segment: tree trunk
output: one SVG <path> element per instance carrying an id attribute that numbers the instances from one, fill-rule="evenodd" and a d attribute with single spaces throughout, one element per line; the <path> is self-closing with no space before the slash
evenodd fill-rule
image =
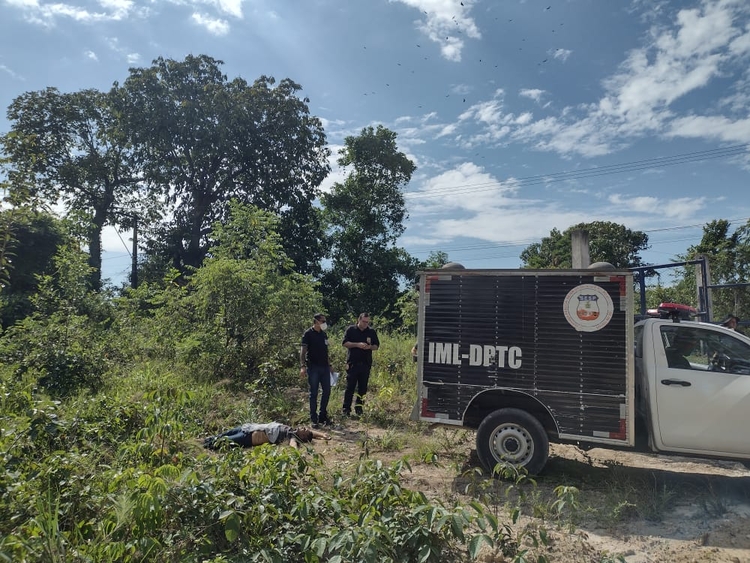
<path id="1" fill-rule="evenodd" d="M 99 291 L 101 288 L 101 239 L 102 225 L 98 225 L 93 223 L 89 233 L 89 253 L 88 264 L 93 269 L 90 275 L 89 280 L 90 288 L 95 291 Z"/>
<path id="2" fill-rule="evenodd" d="M 201 266 L 203 257 L 201 246 L 201 241 L 203 234 L 203 225 L 205 217 L 211 203 L 209 197 L 201 196 L 204 194 L 195 194 L 195 205 L 191 214 L 188 246 L 183 257 L 183 261 L 184 265 L 197 268 Z"/>
<path id="3" fill-rule="evenodd" d="M 88 264 L 93 270 L 90 276 L 90 285 L 92 290 L 99 291 L 102 285 L 101 274 L 102 253 L 101 234 L 111 207 L 114 201 L 112 190 L 109 185 L 105 185 L 102 198 L 94 208 L 94 214 L 89 233 L 89 255 Z"/>

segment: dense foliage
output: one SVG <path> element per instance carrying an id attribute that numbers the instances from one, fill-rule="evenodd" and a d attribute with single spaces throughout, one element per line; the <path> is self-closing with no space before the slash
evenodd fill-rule
<path id="1" fill-rule="evenodd" d="M 387 312 L 394 318 L 393 306 L 401 293 L 403 282 L 413 278 L 418 263 L 396 244 L 403 231 L 407 213 L 403 191 L 416 167 L 396 146 L 396 134 L 381 126 L 364 128 L 360 135 L 347 137 L 338 162 L 346 170 L 350 171 L 343 183 L 336 183 L 330 192 L 322 195 L 321 201 L 331 236 L 331 267 L 321 278 L 328 311 L 334 319 L 372 310 L 380 314 Z"/>
<path id="2" fill-rule="evenodd" d="M 6 267 L 4 288 L 0 292 L 0 318 L 3 327 L 7 327 L 31 314 L 33 309 L 31 302 L 39 287 L 39 276 L 52 274 L 54 265 L 53 259 L 58 250 L 66 241 L 71 242 L 66 228 L 63 223 L 49 214 L 33 210 L 27 207 L 20 207 L 0 211 L 0 235 L 5 240 L 0 253 L 0 262 L 5 258 Z"/>
<path id="3" fill-rule="evenodd" d="M 143 214 L 153 207 L 154 199 L 141 189 L 138 166 L 134 160 L 131 147 L 123 137 L 116 88 L 107 93 L 91 90 L 63 94 L 53 87 L 37 92 L 27 92 L 16 98 L 9 107 L 8 116 L 12 129 L 3 139 L 6 152 L 14 166 L 11 171 L 12 187 L 16 188 L 22 178 L 31 197 L 44 199 L 52 204 L 62 201 L 79 220 L 88 244 L 92 287 L 99 289 L 101 282 L 101 233 L 104 225 L 127 225 L 131 222 L 128 216 L 137 212 Z"/>
<path id="4" fill-rule="evenodd" d="M 142 168 L 145 184 L 162 195 L 171 213 L 160 224 L 151 226 L 151 249 L 166 254 L 176 268 L 200 266 L 209 249 L 208 239 L 213 224 L 226 218 L 230 200 L 236 200 L 279 215 L 281 228 L 288 243 L 286 251 L 297 263 L 298 270 L 305 273 L 316 267 L 322 256 L 319 240 L 321 235 L 313 207 L 319 185 L 329 172 L 326 139 L 320 120 L 310 115 L 307 100 L 297 96 L 302 87 L 288 78 L 276 83 L 272 77 L 261 76 L 251 85 L 241 78 L 229 79 L 221 71 L 221 62 L 204 55 L 187 57 L 182 61 L 159 58 L 149 68 L 133 68 L 119 90 L 123 112 L 122 127 Z"/>
<path id="5" fill-rule="evenodd" d="M 647 234 L 640 231 L 633 231 L 620 224 L 604 221 L 596 221 L 588 223 L 581 223 L 570 227 L 561 233 L 558 229 L 553 229 L 548 237 L 544 237 L 540 243 L 535 243 L 526 248 L 520 255 L 524 268 L 572 268 L 571 233 L 577 230 L 586 230 L 589 235 L 589 248 L 591 262 L 609 262 L 617 268 L 628 268 L 641 266 L 642 262 L 639 253 L 649 247 Z"/>

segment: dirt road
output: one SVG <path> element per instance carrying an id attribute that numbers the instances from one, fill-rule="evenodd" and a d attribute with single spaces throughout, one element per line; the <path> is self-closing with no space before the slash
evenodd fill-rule
<path id="1" fill-rule="evenodd" d="M 739 463 L 659 456 L 595 449 L 585 453 L 572 446 L 553 445 L 549 463 L 534 485 L 523 484 L 523 498 L 497 498 L 497 503 L 518 503 L 524 515 L 518 526 L 544 527 L 550 533 L 551 545 L 543 551 L 552 562 L 600 562 L 624 560 L 630 563 L 661 562 L 715 562 L 750 563 L 750 471 Z M 349 421 L 332 430 L 334 440 L 316 447 L 331 467 L 357 462 L 367 447 L 370 457 L 389 463 L 406 456 L 413 470 L 403 474 L 403 484 L 432 498 L 468 500 L 482 482 L 485 490 L 495 482 L 479 475 L 472 433 L 433 429 L 424 438 L 370 427 L 359 422 Z M 577 506 L 559 515 L 550 510 L 558 484 L 578 488 Z M 437 455 L 438 465 L 425 464 L 419 461 L 430 448 Z M 505 561 L 502 556 L 486 553 L 480 559 L 486 562 Z M 496 485 L 497 491 L 504 491 L 507 484 Z"/>

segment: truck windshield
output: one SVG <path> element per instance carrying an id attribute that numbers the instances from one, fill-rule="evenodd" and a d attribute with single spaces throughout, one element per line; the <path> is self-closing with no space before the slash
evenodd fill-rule
<path id="1" fill-rule="evenodd" d="M 743 375 L 750 375 L 750 346 L 739 338 L 705 328 L 674 324 L 661 327 L 662 339 L 668 364 L 670 368 L 718 371 Z"/>

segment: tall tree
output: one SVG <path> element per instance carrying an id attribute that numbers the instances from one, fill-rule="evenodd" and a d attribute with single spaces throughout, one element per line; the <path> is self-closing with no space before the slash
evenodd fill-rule
<path id="1" fill-rule="evenodd" d="M 576 224 L 562 232 L 553 227 L 548 237 L 544 237 L 541 242 L 530 245 L 520 255 L 524 268 L 557 269 L 572 268 L 571 233 L 576 230 L 586 230 L 589 234 L 589 249 L 592 262 L 609 262 L 617 268 L 629 268 L 643 265 L 639 252 L 649 248 L 648 235 L 641 231 L 633 231 L 620 224 L 604 221 Z"/>
<path id="2" fill-rule="evenodd" d="M 364 128 L 358 136 L 347 136 L 338 161 L 341 166 L 350 170 L 344 182 L 335 184 L 330 193 L 324 194 L 321 199 L 331 238 L 331 266 L 321 279 L 329 314 L 335 318 L 367 311 L 396 318 L 398 312 L 391 310 L 402 292 L 403 282 L 412 279 L 418 262 L 395 244 L 403 231 L 407 214 L 403 192 L 416 167 L 396 146 L 396 133 L 382 126 Z"/>
<path id="3" fill-rule="evenodd" d="M 308 100 L 297 97 L 301 86 L 286 78 L 275 86 L 274 78 L 263 76 L 251 84 L 240 78 L 229 80 L 221 71 L 222 62 L 204 55 L 191 56 L 179 61 L 158 57 L 149 68 L 133 68 L 123 85 L 127 109 L 129 138 L 145 168 L 147 182 L 162 192 L 172 207 L 172 218 L 152 237 L 157 239 L 175 267 L 199 266 L 207 252 L 212 225 L 228 218 L 228 202 L 233 199 L 279 215 L 286 245 L 300 272 L 314 271 L 323 254 L 322 233 L 313 205 L 320 184 L 329 171 L 325 135 L 320 120 L 309 114 Z"/>
<path id="4" fill-rule="evenodd" d="M 699 244 L 689 247 L 684 256 L 678 256 L 680 260 L 694 259 L 699 255 L 706 255 L 709 261 L 711 276 L 710 283 L 718 285 L 727 284 L 742 284 L 750 282 L 750 221 L 733 230 L 729 221 L 721 219 L 712 221 L 704 225 L 702 238 Z M 746 319 L 750 316 L 750 287 L 740 286 L 721 289 L 717 288 L 712 290 L 713 311 L 714 321 L 730 313 Z M 684 268 L 682 279 L 678 285 L 695 294 L 695 272 L 693 267 Z"/>
<path id="5" fill-rule="evenodd" d="M 153 201 L 139 189 L 138 174 L 131 152 L 121 133 L 117 89 L 104 93 L 92 89 L 71 93 L 62 93 L 53 87 L 41 91 L 24 93 L 13 101 L 7 111 L 12 130 L 1 140 L 15 170 L 11 175 L 11 189 L 22 185 L 14 186 L 15 179 L 26 178 L 24 188 L 30 190 L 31 196 L 41 197 L 51 203 L 61 201 L 85 229 L 89 250 L 89 264 L 92 268 L 91 281 L 94 290 L 101 287 L 101 231 L 106 224 L 128 226 L 140 206 L 150 207 Z"/>

